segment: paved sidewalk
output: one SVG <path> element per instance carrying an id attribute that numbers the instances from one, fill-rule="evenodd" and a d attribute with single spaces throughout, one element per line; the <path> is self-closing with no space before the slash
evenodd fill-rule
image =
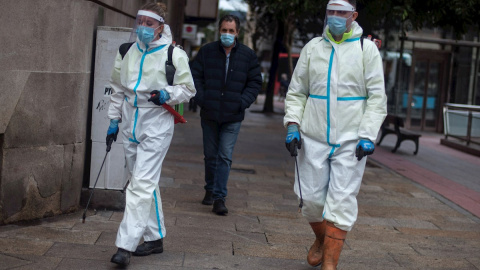
<path id="1" fill-rule="evenodd" d="M 213 215 L 211 207 L 199 204 L 204 195 L 202 139 L 198 113 L 186 112 L 187 125 L 176 125 L 175 136 L 163 167 L 162 178 L 162 198 L 167 232 L 164 243 L 165 253 L 142 257 L 133 257 L 129 269 L 314 269 L 306 264 L 306 254 L 315 237 L 308 224 L 297 211 L 298 203 L 292 187 L 294 178 L 294 161 L 288 154 L 284 145 L 285 131 L 282 125 L 281 103 L 275 102 L 279 114 L 254 113 L 264 107 L 260 96 L 258 104 L 253 105 L 243 123 L 234 154 L 227 204 L 230 212 L 226 217 Z M 446 165 L 453 159 L 461 159 L 456 155 L 444 155 L 429 151 L 422 139 L 418 157 L 410 157 L 407 145 L 402 145 L 397 154 L 391 154 L 387 136 L 368 164 L 358 199 L 359 217 L 354 229 L 348 235 L 340 260 L 339 269 L 480 269 L 480 222 L 478 218 L 443 196 L 405 177 L 400 171 L 410 171 L 409 167 L 390 169 L 386 161 L 395 163 L 397 157 L 401 157 L 405 166 L 417 166 L 443 177 L 457 188 L 459 184 L 469 192 L 478 192 L 478 182 L 469 184 L 466 178 L 479 176 L 478 166 L 459 168 L 457 181 L 452 180 L 454 174 Z M 85 223 L 81 223 L 82 209 L 75 213 L 28 223 L 0 226 L 0 269 L 116 269 L 109 259 L 115 251 L 114 240 L 123 213 L 99 209 L 89 212 Z M 438 171 L 423 165 L 429 160 L 424 153 L 436 160 L 447 159 Z M 419 168 L 415 175 L 423 174 Z M 469 199 L 476 201 L 474 193 Z"/>
<path id="2" fill-rule="evenodd" d="M 396 141 L 396 135 L 387 135 L 381 145 L 372 157 L 372 159 L 382 164 L 398 173 L 435 192 L 442 197 L 456 204 L 480 219 L 480 158 L 448 147 L 440 144 L 440 140 L 445 137 L 441 134 L 429 133 L 423 133 L 419 143 L 419 151 L 417 155 L 413 155 L 414 149 L 414 143 L 411 141 L 404 141 L 396 153 L 391 153 Z"/>

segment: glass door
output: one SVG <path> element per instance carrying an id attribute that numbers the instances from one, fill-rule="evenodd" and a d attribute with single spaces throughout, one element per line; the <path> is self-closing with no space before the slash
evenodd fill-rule
<path id="1" fill-rule="evenodd" d="M 414 57 L 413 66 L 408 93 L 405 93 L 403 98 L 407 105 L 407 117 L 406 121 L 407 127 L 415 129 L 440 132 L 442 122 L 441 109 L 443 105 L 446 91 L 445 87 L 446 69 L 448 61 L 448 55 L 437 51 L 415 50 Z"/>

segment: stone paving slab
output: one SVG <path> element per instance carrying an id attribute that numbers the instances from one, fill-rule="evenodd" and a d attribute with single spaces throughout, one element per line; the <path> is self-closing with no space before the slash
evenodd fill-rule
<path id="1" fill-rule="evenodd" d="M 264 233 L 264 226 L 261 224 L 254 222 L 241 222 L 241 221 L 235 223 L 236 231 L 239 232 L 243 232 L 260 233 Z"/>
<path id="2" fill-rule="evenodd" d="M 423 167 L 405 158 L 398 156 L 394 156 L 383 148 L 379 148 L 377 152 L 379 154 L 374 158 L 378 160 L 381 159 L 384 164 L 393 170 L 394 170 L 406 177 L 440 194 L 449 200 L 459 205 L 474 215 L 480 218 L 480 192 L 474 190 L 467 187 L 471 183 L 463 183 L 460 181 L 454 181 L 434 172 L 434 166 Z M 467 170 L 474 174 L 480 171 L 477 166 L 476 168 Z M 446 166 L 450 166 L 453 164 L 443 164 Z M 463 164 L 457 164 L 455 164 L 462 167 Z M 454 164 L 453 159 L 452 162 Z"/>
<path id="3" fill-rule="evenodd" d="M 160 254 L 152 254 L 151 256 L 139 257 L 131 256 L 131 263 L 136 266 L 137 264 L 144 265 L 153 265 L 157 267 L 156 269 L 162 269 L 166 266 L 172 266 L 179 267 L 183 265 L 184 258 L 185 256 L 183 251 L 167 250 Z"/>
<path id="4" fill-rule="evenodd" d="M 6 225 L 0 226 L 0 238 L 4 237 L 3 238 L 8 236 L 8 232 L 11 231 L 17 230 L 17 229 L 21 228 L 21 226 L 12 224 L 8 224 L 10 225 Z"/>
<path id="5" fill-rule="evenodd" d="M 289 259 L 295 259 L 300 260 L 305 259 L 308 251 L 306 247 L 301 245 L 290 245 L 284 244 L 280 245 L 276 244 L 275 245 L 267 244 L 261 244 L 249 242 L 242 242 L 238 243 L 233 243 L 233 250 L 234 254 L 246 256 L 264 257 L 268 258 Z"/>
<path id="6" fill-rule="evenodd" d="M 52 228 L 50 227 L 35 226 L 33 227 L 28 227 L 9 232 L 6 238 L 23 239 L 29 239 L 42 240 L 56 242 L 74 243 L 83 244 L 93 244 L 98 238 L 101 232 L 102 231 L 93 231 L 69 230 Z"/>
<path id="7" fill-rule="evenodd" d="M 456 254 L 462 254 L 461 257 L 470 257 L 475 258 L 479 256 L 480 252 L 480 248 L 475 246 L 475 242 L 471 241 L 460 241 L 456 240 L 452 241 L 446 241 L 443 239 L 434 239 L 434 241 L 430 241 L 426 243 L 411 244 L 410 246 L 417 252 L 423 256 L 430 257 L 455 258 Z"/>
<path id="8" fill-rule="evenodd" d="M 118 230 L 119 223 L 116 221 L 107 221 L 109 220 L 103 221 L 96 221 L 88 219 L 87 221 L 87 218 L 85 223 L 79 222 L 76 223 L 72 229 L 74 230 L 85 231 L 115 232 Z"/>
<path id="9" fill-rule="evenodd" d="M 61 258 L 50 257 L 46 256 L 30 255 L 32 254 L 25 255 L 21 255 L 17 254 L 13 255 L 6 255 L 0 254 L 0 269 L 19 269 L 26 270 L 55 269 L 59 265 L 62 260 Z"/>
<path id="10" fill-rule="evenodd" d="M 72 215 L 63 215 L 65 216 L 61 216 L 57 219 L 58 218 L 51 218 L 45 219 L 40 221 L 39 226 L 46 227 L 50 227 L 60 229 L 72 229 L 78 221 L 69 217 Z M 80 219 L 80 216 L 77 217 Z"/>
<path id="11" fill-rule="evenodd" d="M 104 246 L 89 244 L 62 243 L 61 243 L 59 242 L 53 245 L 45 254 L 45 256 L 53 257 L 82 259 L 91 260 L 109 261 L 111 257 L 115 252 L 117 248 L 113 246 Z"/>
<path id="12" fill-rule="evenodd" d="M 177 226 L 184 227 L 196 227 L 209 228 L 218 230 L 231 231 L 235 231 L 235 224 L 232 220 L 224 219 L 220 217 L 216 216 L 211 217 L 186 217 L 180 216 L 182 217 L 177 217 Z"/>
<path id="13" fill-rule="evenodd" d="M 37 239 L 0 238 L 0 253 L 12 255 L 13 254 L 41 255 L 44 255 L 51 247 L 54 243 L 53 241 L 49 241 Z"/>
<path id="14" fill-rule="evenodd" d="M 477 268 L 471 268 L 474 269 L 480 269 L 480 257 L 475 257 L 477 258 L 467 258 L 466 260 L 470 263 L 475 267 Z"/>
<path id="15" fill-rule="evenodd" d="M 449 211 L 439 211 L 433 210 L 427 211 L 420 209 L 399 207 L 395 206 L 391 207 L 386 207 L 380 206 L 375 208 L 374 206 L 370 206 L 366 207 L 363 207 L 365 212 L 371 217 L 378 217 L 396 219 L 409 219 L 414 218 L 419 220 L 428 221 L 433 223 L 438 222 L 444 222 L 450 217 L 454 217 L 461 218 L 463 215 L 450 209 Z"/>
<path id="16" fill-rule="evenodd" d="M 337 269 L 379 269 L 404 269 L 394 258 L 391 253 L 387 252 L 384 250 L 377 250 L 375 253 L 370 250 L 347 249 L 342 252 L 341 258 Z"/>
<path id="17" fill-rule="evenodd" d="M 408 244 L 392 242 L 367 241 L 363 240 L 358 240 L 348 239 L 347 242 L 349 247 L 353 250 L 361 250 L 365 252 L 375 253 L 380 251 L 383 252 L 398 254 L 413 255 L 417 254 L 417 251 Z"/>
<path id="18" fill-rule="evenodd" d="M 410 235 L 416 237 L 421 236 L 426 237 L 430 237 L 449 238 L 449 237 L 457 239 L 472 239 L 480 241 L 480 232 L 470 231 L 447 230 L 438 229 L 438 230 L 419 229 L 409 228 L 398 228 L 398 231 L 403 234 Z"/>
<path id="19" fill-rule="evenodd" d="M 436 256 L 435 257 L 411 256 L 400 254 L 392 254 L 395 260 L 405 268 L 410 269 L 421 269 L 417 266 L 421 265 L 423 269 L 478 269 L 471 263 L 467 259 L 459 258 L 454 259 L 450 258 L 444 258 Z"/>
<path id="20" fill-rule="evenodd" d="M 117 234 L 117 232 L 102 232 L 101 234 L 95 243 L 95 245 L 106 246 L 110 246 L 114 247 Z"/>
<path id="21" fill-rule="evenodd" d="M 303 246 L 309 249 L 312 244 L 313 244 L 315 237 L 313 233 L 314 232 L 309 232 L 303 231 L 303 233 L 301 234 L 287 234 L 283 233 L 269 232 L 265 233 L 266 238 L 269 244 L 276 245 L 288 245 L 288 244 L 292 245 Z"/>
<path id="22" fill-rule="evenodd" d="M 301 260 L 294 260 L 270 258 L 265 258 L 254 256 L 244 256 L 236 254 L 236 255 L 225 256 L 219 257 L 206 254 L 202 254 L 186 253 L 184 264 L 187 267 L 191 267 L 197 269 L 238 269 L 247 270 L 256 269 L 273 270 L 280 269 L 303 270 L 313 269 L 307 265 L 305 261 Z"/>
<path id="23" fill-rule="evenodd" d="M 6 269 L 15 268 L 23 266 L 30 264 L 30 262 L 25 260 L 20 259 L 13 256 L 4 254 L 0 254 L 0 261 L 3 263 L 0 265 L 0 269 Z"/>
<path id="24" fill-rule="evenodd" d="M 367 225 L 363 224 L 357 224 L 348 235 L 348 240 L 359 240 L 376 242 L 383 243 L 391 243 L 404 244 L 406 245 L 420 241 L 423 239 L 417 235 L 404 234 L 390 226 Z"/>
<path id="25" fill-rule="evenodd" d="M 452 230 L 465 231 L 476 232 L 480 232 L 480 227 L 478 223 L 468 223 L 450 222 L 434 222 L 438 227 L 444 230 Z"/>
<path id="26" fill-rule="evenodd" d="M 180 252 L 204 253 L 209 254 L 215 254 L 213 255 L 223 256 L 232 254 L 232 241 L 217 240 L 213 238 L 208 239 L 195 237 L 175 237 L 169 238 L 165 237 L 164 243 L 168 250 Z"/>
<path id="27" fill-rule="evenodd" d="M 254 215 L 268 217 L 289 218 L 298 218 L 298 214 L 297 211 L 291 212 L 286 212 L 281 210 L 273 209 L 275 210 L 258 209 L 252 208 L 242 210 L 240 208 L 236 214 L 245 215 Z"/>
<path id="28" fill-rule="evenodd" d="M 67 258 L 60 263 L 56 269 L 60 270 L 89 269 L 124 269 L 126 268 L 117 267 L 113 264 L 108 261 L 88 260 L 77 259 L 73 259 Z M 180 266 L 171 266 L 163 263 L 169 263 L 162 260 L 160 260 L 157 255 L 156 258 L 155 263 L 148 264 L 139 258 L 131 258 L 131 265 L 135 265 L 133 269 L 144 270 L 156 270 L 160 269 L 165 270 L 191 269 L 199 269 L 197 268 L 188 268 Z"/>
<path id="29" fill-rule="evenodd" d="M 262 244 L 266 244 L 267 240 L 265 234 L 260 232 L 247 232 L 235 231 L 221 230 L 209 228 L 204 227 L 194 228 L 187 230 L 181 227 L 171 227 L 167 232 L 168 237 L 173 239 L 176 238 L 197 238 L 200 240 L 207 242 L 213 239 L 220 241 L 240 242 L 241 241 L 257 243 Z"/>
<path id="30" fill-rule="evenodd" d="M 382 260 L 374 262 L 369 261 L 367 262 L 362 261 L 349 263 L 347 262 L 340 262 L 338 266 L 338 269 L 347 270 L 383 270 L 387 269 L 392 270 L 403 270 L 407 268 L 399 266 L 393 265 L 391 265 L 386 262 Z M 423 269 L 421 268 L 410 268 L 413 269 Z M 313 269 L 315 268 L 310 268 Z"/>

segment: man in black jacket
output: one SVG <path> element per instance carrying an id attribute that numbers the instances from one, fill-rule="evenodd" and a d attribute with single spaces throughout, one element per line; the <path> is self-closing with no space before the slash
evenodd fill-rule
<path id="1" fill-rule="evenodd" d="M 220 40 L 207 44 L 201 48 L 192 63 L 191 68 L 197 93 L 194 100 L 201 108 L 200 112 L 203 135 L 205 170 L 206 192 L 202 203 L 206 205 L 213 205 L 213 212 L 219 215 L 225 215 L 229 212 L 225 205 L 225 199 L 227 195 L 227 183 L 231 165 L 234 146 L 236 142 L 245 111 L 255 100 L 261 87 L 262 80 L 257 57 L 254 51 L 244 45 L 239 43 L 237 39 L 240 25 L 239 18 L 233 15 L 226 15 L 219 20 Z"/>

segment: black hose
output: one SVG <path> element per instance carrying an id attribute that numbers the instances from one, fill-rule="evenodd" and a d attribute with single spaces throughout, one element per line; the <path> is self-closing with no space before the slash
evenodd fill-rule
<path id="1" fill-rule="evenodd" d="M 110 151 L 111 147 L 111 143 L 114 141 L 112 140 L 113 141 L 108 143 L 106 153 L 104 158 L 100 169 L 96 180 L 94 184 L 94 186 L 89 198 L 85 209 L 82 218 L 83 218 L 82 223 L 85 223 L 86 215 L 87 210 L 92 197 L 94 193 L 95 188 L 102 170 L 107 156 L 109 151 Z"/>
<path id="2" fill-rule="evenodd" d="M 299 170 L 298 169 L 297 156 L 293 156 L 295 157 L 295 163 L 297 174 L 298 184 L 300 196 L 300 201 L 299 208 L 298 212 L 300 213 L 303 206 L 303 198 L 301 189 L 300 180 Z"/>

